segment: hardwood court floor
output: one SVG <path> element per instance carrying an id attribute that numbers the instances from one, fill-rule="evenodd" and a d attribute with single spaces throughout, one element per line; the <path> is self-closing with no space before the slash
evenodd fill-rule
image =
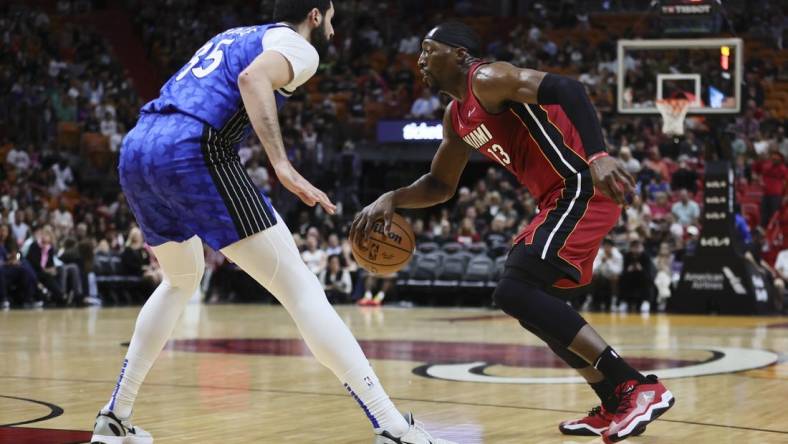
<path id="1" fill-rule="evenodd" d="M 308 354 L 287 314 L 279 306 L 190 306 L 140 392 L 135 409 L 136 422 L 154 434 L 157 443 L 370 443 L 373 439 L 367 419 L 333 376 Z M 464 443 L 601 443 L 601 439 L 562 437 L 556 428 L 559 421 L 582 414 L 596 403 L 592 392 L 584 385 L 563 380 L 570 375 L 535 338 L 495 310 L 337 308 L 362 343 L 385 386 L 401 409 L 412 410 L 435 434 Z M 659 368 L 658 374 L 679 377 L 665 381 L 678 399 L 675 407 L 631 443 L 788 443 L 788 364 L 785 360 L 788 343 L 788 318 L 653 316 L 589 314 L 589 321 L 639 367 Z M 138 308 L 0 312 L 0 425 L 0 444 L 86 442 L 96 412 L 113 389 Z"/>

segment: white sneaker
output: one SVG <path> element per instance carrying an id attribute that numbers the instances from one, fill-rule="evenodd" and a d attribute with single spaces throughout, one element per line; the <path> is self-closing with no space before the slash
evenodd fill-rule
<path id="1" fill-rule="evenodd" d="M 421 423 L 415 421 L 411 412 L 403 415 L 410 426 L 407 432 L 402 437 L 394 437 L 385 430 L 376 435 L 374 444 L 458 444 L 454 442 L 442 439 L 433 438 L 423 427 Z"/>
<path id="2" fill-rule="evenodd" d="M 97 297 L 93 296 L 88 296 L 83 299 L 83 303 L 90 306 L 102 306 L 102 300 Z"/>
<path id="3" fill-rule="evenodd" d="M 153 444 L 153 438 L 149 433 L 138 427 L 133 426 L 128 419 L 120 419 L 116 417 L 114 413 L 110 411 L 103 410 L 97 415 L 92 438 L 90 444 Z"/>
<path id="4" fill-rule="evenodd" d="M 642 313 L 650 313 L 651 307 L 651 306 L 649 301 L 643 301 L 640 307 L 641 314 Z"/>
<path id="5" fill-rule="evenodd" d="M 4 301 L 0 302 L 0 311 L 6 311 L 10 309 L 10 302 L 6 300 L 2 300 Z"/>
<path id="6" fill-rule="evenodd" d="M 622 313 L 627 313 L 628 311 L 628 303 L 626 302 L 621 302 L 618 306 L 618 311 Z"/>

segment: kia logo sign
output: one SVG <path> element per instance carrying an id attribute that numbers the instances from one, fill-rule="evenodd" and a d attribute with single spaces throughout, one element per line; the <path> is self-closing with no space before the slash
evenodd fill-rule
<path id="1" fill-rule="evenodd" d="M 709 238 L 703 237 L 705 238 L 701 238 L 700 243 L 702 247 L 726 247 L 731 245 L 731 239 L 728 237 L 707 237 Z"/>

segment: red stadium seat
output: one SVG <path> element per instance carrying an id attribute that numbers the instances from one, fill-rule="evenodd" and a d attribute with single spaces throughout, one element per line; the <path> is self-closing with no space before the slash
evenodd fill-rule
<path id="1" fill-rule="evenodd" d="M 80 139 L 80 130 L 79 125 L 75 122 L 59 122 L 57 125 L 57 145 L 62 149 L 73 149 L 78 146 Z"/>
<path id="2" fill-rule="evenodd" d="M 93 166 L 100 170 L 104 170 L 109 167 L 113 154 L 109 148 L 109 141 L 107 137 L 99 133 L 87 132 L 82 135 L 82 140 L 80 145 L 83 156 L 89 160 Z"/>

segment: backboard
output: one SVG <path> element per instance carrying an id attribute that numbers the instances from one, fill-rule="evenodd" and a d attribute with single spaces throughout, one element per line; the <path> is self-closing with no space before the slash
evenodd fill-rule
<path id="1" fill-rule="evenodd" d="M 678 98 L 690 100 L 689 114 L 733 114 L 741 111 L 741 93 L 743 58 L 743 41 L 738 38 L 705 38 L 701 39 L 658 39 L 618 40 L 617 75 L 617 111 L 623 114 L 660 114 L 655 104 L 658 99 Z"/>

